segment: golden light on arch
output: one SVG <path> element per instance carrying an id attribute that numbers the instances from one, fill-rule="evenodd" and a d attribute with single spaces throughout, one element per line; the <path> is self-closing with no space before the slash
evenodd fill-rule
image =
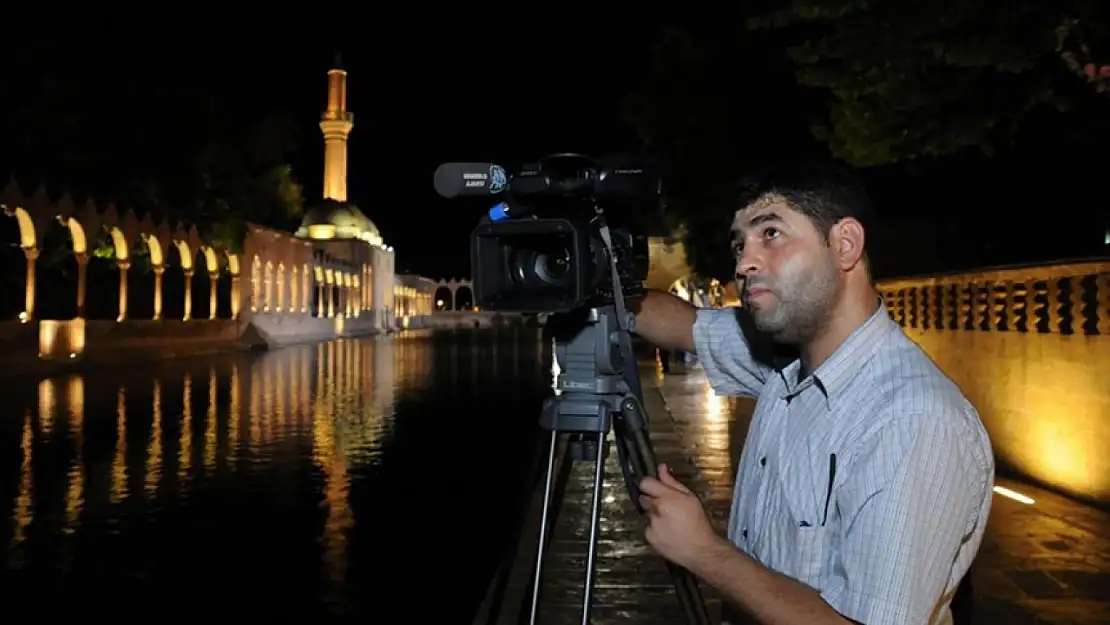
<path id="1" fill-rule="evenodd" d="M 219 270 L 218 258 L 216 252 L 211 247 L 205 246 L 201 248 L 201 250 L 205 257 L 206 267 L 209 273 L 217 273 Z"/>
<path id="2" fill-rule="evenodd" d="M 187 243 L 181 240 L 173 240 L 172 245 L 178 250 L 181 261 L 182 269 L 189 270 L 193 269 L 193 254 Z"/>
<path id="3" fill-rule="evenodd" d="M 21 207 L 14 207 L 5 211 L 16 218 L 20 232 L 20 244 L 23 249 L 33 249 L 37 247 L 37 238 L 34 224 L 29 214 Z"/>
<path id="4" fill-rule="evenodd" d="M 111 237 L 117 261 L 118 260 L 127 260 L 129 257 L 129 250 L 126 239 L 121 231 L 116 227 L 107 227 L 108 233 Z"/>
<path id="5" fill-rule="evenodd" d="M 67 227 L 70 232 L 72 240 L 74 253 L 79 254 L 87 253 L 88 246 L 86 233 L 83 226 L 74 217 L 58 217 L 63 226 Z"/>
<path id="6" fill-rule="evenodd" d="M 238 255 L 230 252 L 227 252 L 229 270 L 232 275 L 240 275 L 240 266 L 239 259 Z"/>
<path id="7" fill-rule="evenodd" d="M 140 235 L 142 239 L 146 244 L 150 253 L 151 259 L 151 264 L 155 266 L 160 266 L 164 265 L 163 251 L 160 242 L 154 237 L 145 233 L 141 233 Z"/>

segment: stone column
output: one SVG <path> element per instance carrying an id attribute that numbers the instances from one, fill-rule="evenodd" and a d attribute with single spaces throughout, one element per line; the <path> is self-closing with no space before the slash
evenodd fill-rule
<path id="1" fill-rule="evenodd" d="M 210 311 L 209 320 L 217 320 L 218 289 L 219 272 L 209 272 L 210 284 Z"/>
<path id="2" fill-rule="evenodd" d="M 165 268 L 163 265 L 157 265 L 153 267 L 155 277 L 154 287 L 154 308 L 152 320 L 162 320 L 163 294 L 163 275 Z"/>
<path id="3" fill-rule="evenodd" d="M 128 305 L 128 273 L 131 263 L 129 259 L 116 260 L 119 271 L 119 297 L 117 322 L 122 322 L 127 319 Z"/>
<path id="4" fill-rule="evenodd" d="M 241 308 L 241 293 L 240 280 L 241 276 L 237 274 L 232 274 L 231 279 L 231 302 L 230 300 L 231 316 L 232 319 L 239 319 Z"/>
<path id="5" fill-rule="evenodd" d="M 39 254 L 39 250 L 32 248 L 23 248 L 26 260 L 25 306 L 24 317 L 23 322 L 29 322 L 34 319 L 36 299 L 36 261 Z"/>
<path id="6" fill-rule="evenodd" d="M 192 302 L 191 297 L 192 281 L 195 271 L 193 268 L 183 269 L 184 279 L 184 310 L 183 321 L 189 321 L 192 317 Z"/>
<path id="7" fill-rule="evenodd" d="M 89 258 L 88 253 L 75 254 L 77 262 L 78 272 L 77 295 L 77 306 L 76 317 L 83 318 L 85 314 L 87 283 L 87 269 Z"/>

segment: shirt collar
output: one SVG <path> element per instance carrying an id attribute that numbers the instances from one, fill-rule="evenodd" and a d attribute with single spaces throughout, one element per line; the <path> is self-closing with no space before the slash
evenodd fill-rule
<path id="1" fill-rule="evenodd" d="M 803 380 L 797 381 L 801 365 L 800 359 L 795 359 L 785 367 L 778 369 L 786 385 L 781 395 L 783 399 L 790 399 L 812 386 L 817 387 L 825 398 L 827 408 L 831 409 L 833 403 L 882 345 L 890 333 L 899 327 L 890 317 L 885 301 L 880 296 L 878 309 L 862 324 L 851 333 L 832 354 L 813 373 Z"/>

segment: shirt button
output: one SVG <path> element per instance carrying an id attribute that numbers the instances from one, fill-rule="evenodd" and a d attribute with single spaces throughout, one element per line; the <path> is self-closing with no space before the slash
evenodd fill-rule
<path id="1" fill-rule="evenodd" d="M 767 460 L 766 456 L 764 456 L 760 458 L 759 462 L 761 467 L 765 466 L 767 461 Z"/>
<path id="2" fill-rule="evenodd" d="M 748 536 L 748 532 L 747 528 L 743 528 L 741 532 L 741 537 L 745 540 L 747 540 Z"/>

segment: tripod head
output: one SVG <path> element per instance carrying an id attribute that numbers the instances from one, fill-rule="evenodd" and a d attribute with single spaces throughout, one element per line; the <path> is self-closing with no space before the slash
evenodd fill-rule
<path id="1" fill-rule="evenodd" d="M 611 414 L 620 411 L 623 399 L 630 395 L 642 402 L 642 392 L 629 334 L 632 316 L 625 311 L 622 324 L 615 306 L 604 306 L 564 315 L 554 315 L 548 319 L 546 327 L 554 343 L 554 355 L 560 371 L 556 384 L 557 394 L 546 401 L 540 425 L 548 430 L 577 433 L 607 433 L 611 426 Z"/>

